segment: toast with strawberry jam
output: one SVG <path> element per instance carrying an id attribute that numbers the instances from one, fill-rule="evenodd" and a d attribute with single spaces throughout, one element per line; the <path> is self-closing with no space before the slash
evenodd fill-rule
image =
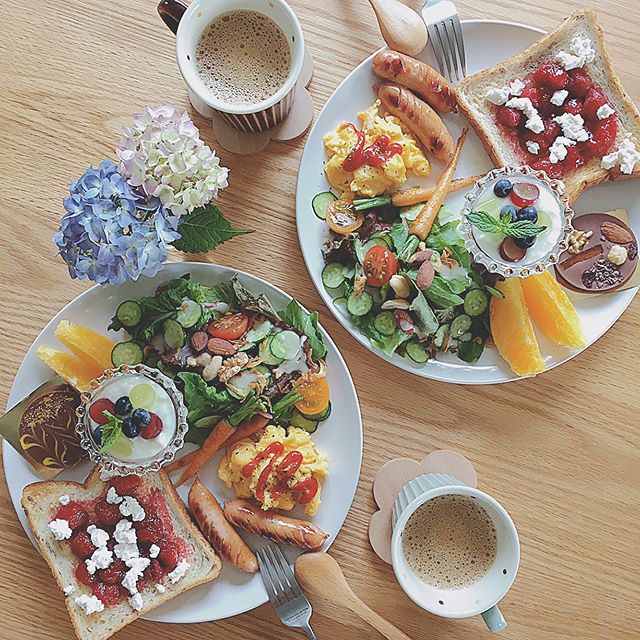
<path id="1" fill-rule="evenodd" d="M 181 500 L 164 472 L 138 476 L 117 477 L 103 481 L 96 466 L 84 484 L 72 482 L 39 482 L 24 487 L 22 504 L 41 551 L 66 599 L 66 605 L 78 638 L 82 640 L 104 640 L 145 613 L 187 590 L 216 578 L 221 566 L 218 556 L 192 522 Z"/>
<path id="2" fill-rule="evenodd" d="M 518 55 L 464 79 L 458 88 L 458 100 L 461 110 L 475 129 L 496 166 L 529 164 L 534 168 L 543 170 L 552 178 L 562 179 L 572 202 L 584 190 L 605 181 L 640 176 L 640 115 L 615 74 L 595 12 L 587 9 L 576 12 L 555 30 Z"/>

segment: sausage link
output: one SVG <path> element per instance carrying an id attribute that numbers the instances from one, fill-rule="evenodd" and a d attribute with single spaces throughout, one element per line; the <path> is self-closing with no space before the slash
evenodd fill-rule
<path id="1" fill-rule="evenodd" d="M 282 515 L 278 513 L 264 511 L 246 500 L 233 500 L 225 504 L 224 514 L 229 522 L 249 532 L 278 543 L 292 544 L 307 550 L 319 548 L 328 537 L 328 534 L 313 524 L 309 522 Z"/>
<path id="2" fill-rule="evenodd" d="M 441 162 L 448 163 L 453 156 L 455 145 L 449 132 L 439 116 L 433 109 L 408 89 L 394 83 L 386 82 L 378 87 L 378 96 L 384 109 L 401 120 L 419 140 L 426 150 L 433 154 Z"/>
<path id="3" fill-rule="evenodd" d="M 259 567 L 256 556 L 235 530 L 231 524 L 227 521 L 217 500 L 197 477 L 189 492 L 188 499 L 189 508 L 201 531 L 221 557 L 230 562 L 239 569 L 248 573 L 256 573 Z"/>
<path id="4" fill-rule="evenodd" d="M 375 55 L 372 64 L 373 73 L 385 80 L 396 82 L 407 87 L 419 95 L 437 111 L 442 113 L 457 112 L 457 97 L 455 89 L 448 83 L 446 79 L 430 66 L 423 62 L 393 50 L 384 50 Z"/>

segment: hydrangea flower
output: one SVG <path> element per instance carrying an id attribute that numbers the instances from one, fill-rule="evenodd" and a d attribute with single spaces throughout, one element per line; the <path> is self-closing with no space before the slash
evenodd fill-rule
<path id="1" fill-rule="evenodd" d="M 132 187 L 142 189 L 146 195 L 159 198 L 163 206 L 174 215 L 179 217 L 209 203 L 217 194 L 219 189 L 227 187 L 228 169 L 221 166 L 219 158 L 199 137 L 199 132 L 186 112 L 180 112 L 172 105 L 147 106 L 143 112 L 134 116 L 133 126 L 125 129 L 125 133 L 116 152 L 120 161 L 120 170 Z"/>
<path id="2" fill-rule="evenodd" d="M 168 215 L 159 199 L 148 199 L 135 192 L 120 173 L 115 162 L 106 159 L 96 168 L 90 167 L 80 179 L 71 183 L 69 196 L 63 201 L 67 213 L 62 217 L 60 229 L 53 239 L 67 265 L 72 278 L 89 279 L 100 284 L 120 284 L 129 279 L 136 280 L 140 275 L 155 276 L 167 259 L 167 245 L 181 236 L 176 232 L 177 218 Z"/>

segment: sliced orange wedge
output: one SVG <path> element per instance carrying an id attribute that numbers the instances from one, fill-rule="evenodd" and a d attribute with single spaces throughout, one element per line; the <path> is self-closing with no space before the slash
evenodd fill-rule
<path id="1" fill-rule="evenodd" d="M 55 335 L 58 340 L 73 353 L 81 359 L 87 359 L 93 362 L 102 371 L 113 367 L 111 359 L 111 353 L 116 343 L 109 338 L 86 327 L 74 323 L 68 320 L 61 320 L 58 324 L 55 331 Z"/>
<path id="2" fill-rule="evenodd" d="M 533 376 L 544 371 L 545 366 L 534 332 L 526 305 L 520 277 L 497 282 L 496 288 L 504 294 L 504 298 L 492 297 L 490 305 L 490 316 L 492 337 L 500 355 L 506 360 L 514 372 L 520 376 Z"/>
<path id="3" fill-rule="evenodd" d="M 533 275 L 523 280 L 522 285 L 527 307 L 532 318 L 541 331 L 557 344 L 574 348 L 581 348 L 587 345 L 579 316 L 567 295 L 551 273 L 546 271 L 540 274 Z"/>
<path id="4" fill-rule="evenodd" d="M 83 359 L 71 353 L 60 351 L 50 347 L 41 346 L 36 350 L 36 354 L 42 361 L 73 386 L 80 391 L 87 390 L 91 381 L 103 373 L 103 369 L 90 359 Z"/>

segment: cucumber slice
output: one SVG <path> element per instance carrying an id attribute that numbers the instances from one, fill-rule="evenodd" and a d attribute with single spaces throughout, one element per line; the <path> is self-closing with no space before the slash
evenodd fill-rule
<path id="1" fill-rule="evenodd" d="M 136 326 L 140 321 L 142 317 L 142 309 L 140 304 L 136 301 L 132 300 L 121 302 L 116 311 L 116 317 L 121 324 L 125 327 L 128 328 Z"/>
<path id="2" fill-rule="evenodd" d="M 194 327 L 201 320 L 203 313 L 202 305 L 190 299 L 186 299 L 182 302 L 181 306 L 177 312 L 176 319 L 179 324 L 184 328 Z"/>
<path id="3" fill-rule="evenodd" d="M 261 374 L 268 382 L 271 377 L 271 370 L 267 367 L 263 365 L 259 365 L 255 367 L 252 370 L 260 374 Z"/>
<path id="4" fill-rule="evenodd" d="M 397 327 L 394 314 L 390 311 L 386 310 L 375 316 L 373 323 L 376 330 L 381 334 L 385 336 L 393 335 L 396 331 Z"/>
<path id="5" fill-rule="evenodd" d="M 329 402 L 326 409 L 320 413 L 314 414 L 305 414 L 301 412 L 301 416 L 302 415 L 309 420 L 315 421 L 317 422 L 321 422 L 325 420 L 330 416 L 332 408 L 330 402 Z"/>
<path id="6" fill-rule="evenodd" d="M 464 298 L 464 310 L 468 315 L 472 317 L 481 315 L 488 308 L 488 296 L 480 289 L 471 289 Z"/>
<path id="7" fill-rule="evenodd" d="M 352 279 L 355 275 L 355 265 L 345 265 L 347 266 L 343 266 L 343 274 L 346 280 L 347 279 Z"/>
<path id="8" fill-rule="evenodd" d="M 237 398 L 242 400 L 246 398 L 255 386 L 258 379 L 255 373 L 251 370 L 243 370 L 226 382 L 227 388 L 230 394 Z"/>
<path id="9" fill-rule="evenodd" d="M 419 203 L 417 204 L 400 208 L 400 214 L 402 218 L 409 222 L 412 222 L 416 219 L 420 212 L 424 207 L 426 203 Z"/>
<path id="10" fill-rule="evenodd" d="M 322 220 L 326 220 L 326 208 L 338 198 L 330 191 L 326 191 L 316 194 L 312 200 L 312 207 L 316 217 Z"/>
<path id="11" fill-rule="evenodd" d="M 470 330 L 472 325 L 472 321 L 470 315 L 463 314 L 454 318 L 452 322 L 451 321 L 450 332 L 452 337 L 457 339 L 461 336 L 466 333 Z"/>
<path id="12" fill-rule="evenodd" d="M 347 299 L 344 295 L 334 299 L 333 302 L 336 307 L 340 312 L 344 314 L 347 310 Z"/>
<path id="13" fill-rule="evenodd" d="M 143 352 L 142 348 L 138 343 L 131 341 L 127 341 L 125 342 L 120 342 L 113 347 L 111 354 L 111 359 L 114 366 L 118 367 L 125 364 L 128 365 L 135 365 L 143 362 Z"/>
<path id="14" fill-rule="evenodd" d="M 274 336 L 269 336 L 262 341 L 259 346 L 258 356 L 262 359 L 263 364 L 270 366 L 276 366 L 282 363 L 283 360 L 274 356 L 271 352 L 270 347 L 270 342 Z"/>
<path id="15" fill-rule="evenodd" d="M 438 349 L 442 348 L 449 333 L 449 324 L 444 324 L 439 326 L 434 336 L 434 344 Z"/>
<path id="16" fill-rule="evenodd" d="M 167 346 L 173 349 L 181 348 L 185 343 L 186 338 L 184 330 L 182 326 L 177 320 L 168 319 L 163 322 L 163 336 Z"/>
<path id="17" fill-rule="evenodd" d="M 316 431 L 318 424 L 317 422 L 309 419 L 304 416 L 295 408 L 291 416 L 289 421 L 291 426 L 296 427 L 302 429 L 308 433 L 313 433 Z"/>
<path id="18" fill-rule="evenodd" d="M 429 358 L 429 354 L 425 348 L 421 343 L 412 341 L 407 343 L 405 348 L 406 354 L 411 360 L 419 364 L 423 364 L 427 362 Z"/>
<path id="19" fill-rule="evenodd" d="M 273 326 L 270 320 L 263 318 L 254 324 L 250 330 L 246 333 L 245 338 L 248 342 L 254 343 L 259 342 L 265 338 L 270 332 Z"/>
<path id="20" fill-rule="evenodd" d="M 206 416 L 196 421 L 193 426 L 198 429 L 209 428 L 213 428 L 221 418 L 221 416 L 211 415 L 213 416 Z"/>
<path id="21" fill-rule="evenodd" d="M 366 315 L 372 308 L 374 303 L 371 295 L 365 291 L 361 295 L 357 296 L 355 294 L 351 293 L 347 299 L 347 304 L 346 302 L 347 309 L 351 315 L 358 317 Z"/>
<path id="22" fill-rule="evenodd" d="M 389 244 L 381 237 L 371 237 L 363 246 L 362 250 L 365 257 L 370 248 L 376 246 L 380 246 L 385 248 L 390 249 Z"/>
<path id="23" fill-rule="evenodd" d="M 322 280 L 325 287 L 333 289 L 338 288 L 345 280 L 344 269 L 343 265 L 336 263 L 327 263 L 322 271 Z"/>
<path id="24" fill-rule="evenodd" d="M 273 356 L 286 360 L 294 359 L 299 353 L 301 348 L 301 339 L 299 335 L 293 331 L 289 330 L 285 330 L 273 336 L 270 343 L 269 348 Z"/>

